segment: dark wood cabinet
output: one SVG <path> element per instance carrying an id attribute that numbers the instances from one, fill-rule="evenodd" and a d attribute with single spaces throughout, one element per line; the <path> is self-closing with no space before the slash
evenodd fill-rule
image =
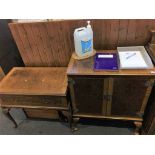
<path id="1" fill-rule="evenodd" d="M 77 119 L 85 117 L 94 118 L 99 118 L 126 120 L 134 121 L 134 122 L 138 130 L 142 126 L 143 116 L 147 103 L 149 97 L 154 83 L 155 75 L 150 72 L 155 70 L 155 69 L 149 70 L 130 70 L 108 71 L 93 71 L 93 57 L 87 59 L 83 60 L 76 60 L 72 58 L 69 64 L 67 72 L 69 80 L 69 84 L 71 95 L 73 111 L 73 118 Z"/>
<path id="2" fill-rule="evenodd" d="M 151 87 L 146 83 L 149 83 L 149 79 L 147 79 L 144 77 L 139 78 L 137 77 L 125 77 L 127 78 L 122 77 L 120 78 L 114 78 L 113 85 L 112 102 L 111 111 L 111 115 L 131 116 L 138 117 L 142 117 L 144 112 L 145 106 L 143 110 L 143 108 L 146 104 L 146 102 L 144 101 L 148 87 Z"/>
<path id="3" fill-rule="evenodd" d="M 109 116 L 116 116 L 133 117 L 137 117 L 142 118 L 147 101 L 145 101 L 145 99 L 150 96 L 149 95 L 151 91 L 152 85 L 148 85 L 151 81 L 152 80 L 144 77 L 136 78 L 138 77 L 130 77 L 122 78 L 124 77 L 114 78 L 97 78 L 89 77 L 83 76 L 85 77 L 75 77 L 77 78 L 72 77 L 75 97 L 76 109 L 75 111 L 80 114 L 80 113 L 91 114 L 95 114 Z"/>
<path id="4" fill-rule="evenodd" d="M 84 113 L 91 114 L 93 113 L 98 114 L 102 114 L 102 107 L 104 103 L 103 102 L 103 95 L 102 95 L 104 92 L 104 79 L 93 78 L 89 78 L 83 77 L 85 78 L 75 78 L 74 81 L 74 83 L 75 97 L 77 113 Z"/>

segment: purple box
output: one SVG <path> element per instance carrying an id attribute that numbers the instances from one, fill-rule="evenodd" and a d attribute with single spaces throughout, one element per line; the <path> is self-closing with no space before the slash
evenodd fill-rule
<path id="1" fill-rule="evenodd" d="M 100 53 L 96 53 L 94 60 L 94 70 L 97 71 L 104 70 L 108 70 L 117 71 L 119 69 L 118 66 L 118 58 L 117 53 L 113 53 L 107 52 L 108 53 L 98 52 Z"/>

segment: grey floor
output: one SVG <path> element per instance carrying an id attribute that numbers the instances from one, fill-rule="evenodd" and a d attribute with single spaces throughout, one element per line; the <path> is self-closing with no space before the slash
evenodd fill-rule
<path id="1" fill-rule="evenodd" d="M 37 120 L 27 119 L 22 111 L 23 110 L 12 109 L 11 112 L 12 115 L 15 119 L 19 126 L 17 127 L 19 128 L 14 128 L 12 122 L 5 117 L 0 108 L 0 135 L 73 135 L 71 134 L 78 135 L 123 135 L 132 135 L 133 133 L 133 128 L 131 127 L 116 127 L 100 125 L 87 124 L 83 123 L 79 123 L 78 126 L 79 130 L 73 133 L 71 131 L 68 127 L 68 125 L 69 124 L 56 121 L 48 120 Z"/>

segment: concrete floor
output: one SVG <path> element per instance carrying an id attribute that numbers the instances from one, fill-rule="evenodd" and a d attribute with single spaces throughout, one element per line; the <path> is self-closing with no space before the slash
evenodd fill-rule
<path id="1" fill-rule="evenodd" d="M 15 119 L 18 124 L 19 124 L 18 128 L 14 128 L 12 122 L 2 114 L 1 108 L 0 111 L 0 135 L 73 135 L 71 134 L 78 135 L 132 135 L 133 133 L 133 126 L 124 125 L 124 127 L 121 126 L 116 123 L 112 123 L 110 124 L 106 122 L 99 123 L 99 124 L 95 122 L 95 123 L 91 121 L 86 120 L 82 121 L 78 125 L 79 130 L 73 133 L 71 131 L 68 127 L 68 124 L 66 123 L 50 120 L 38 120 L 27 119 L 21 109 L 12 109 L 11 112 L 12 115 Z M 122 122 L 118 123 L 121 124 L 125 124 Z"/>

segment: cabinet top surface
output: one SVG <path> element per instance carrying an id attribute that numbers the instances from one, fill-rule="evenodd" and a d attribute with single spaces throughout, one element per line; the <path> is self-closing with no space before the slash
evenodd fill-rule
<path id="1" fill-rule="evenodd" d="M 151 69 L 133 69 L 113 71 L 95 71 L 93 70 L 94 60 L 94 56 L 90 57 L 86 59 L 80 60 L 75 60 L 72 54 L 72 56 L 69 63 L 67 71 L 67 75 L 96 75 L 103 76 L 101 75 L 108 76 L 154 76 L 155 78 L 155 68 Z M 101 51 L 101 50 L 97 52 L 116 52 L 116 50 L 103 50 Z"/>
<path id="2" fill-rule="evenodd" d="M 67 77 L 66 72 L 67 68 L 65 67 L 15 67 L 6 75 L 0 83 L 0 94 L 13 94 L 32 95 L 48 95 L 61 96 L 65 96 L 67 88 Z"/>

